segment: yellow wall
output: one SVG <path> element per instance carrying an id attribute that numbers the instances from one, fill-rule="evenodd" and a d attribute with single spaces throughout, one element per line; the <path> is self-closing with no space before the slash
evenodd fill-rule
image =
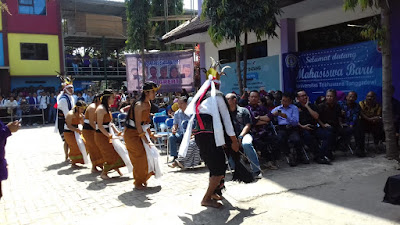
<path id="1" fill-rule="evenodd" d="M 49 35 L 29 34 L 25 34 L 9 33 L 8 36 L 9 61 L 10 69 L 10 76 L 19 76 L 42 75 L 54 75 L 58 74 L 54 71 L 60 71 L 59 43 L 57 35 Z M 48 43 L 48 60 L 21 60 L 20 43 Z"/>
<path id="2" fill-rule="evenodd" d="M 3 27 L 2 26 L 2 10 L 0 10 L 0 30 L 1 32 Z"/>

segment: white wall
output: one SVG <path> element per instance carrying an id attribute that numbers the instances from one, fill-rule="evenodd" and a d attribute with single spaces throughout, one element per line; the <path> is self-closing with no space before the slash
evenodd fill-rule
<path id="1" fill-rule="evenodd" d="M 332 25 L 337 24 L 343 23 L 347 21 L 351 21 L 379 14 L 379 10 L 372 10 L 370 9 L 363 11 L 356 9 L 355 12 L 351 11 L 345 12 L 342 6 L 335 6 L 335 7 L 320 11 L 312 13 L 301 12 L 307 16 L 302 16 L 295 18 L 296 36 L 296 50 L 297 48 L 297 32 L 305 31 Z M 219 60 L 218 53 L 219 50 L 222 50 L 235 47 L 235 42 L 223 42 L 216 48 L 212 42 L 208 41 L 205 45 L 206 59 L 206 68 L 210 68 L 211 62 L 210 57 L 212 57 L 216 60 Z M 271 56 L 281 54 L 281 45 L 279 37 L 280 33 L 280 29 L 279 26 L 276 30 L 278 37 L 268 39 L 265 37 L 260 40 L 262 41 L 267 40 L 268 56 Z M 248 39 L 249 44 L 257 42 L 257 39 L 254 33 L 250 33 Z M 283 14 L 280 18 L 292 18 L 287 14 Z M 241 39 L 243 44 L 244 39 L 243 35 Z M 281 57 L 280 59 L 280 69 L 281 67 Z M 313 8 L 308 10 L 313 11 Z M 282 81 L 281 86 L 282 88 Z"/>

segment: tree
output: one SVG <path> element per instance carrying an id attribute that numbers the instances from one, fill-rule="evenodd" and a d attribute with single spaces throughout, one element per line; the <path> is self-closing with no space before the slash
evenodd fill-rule
<path id="1" fill-rule="evenodd" d="M 254 32 L 259 40 L 266 35 L 270 37 L 276 36 L 275 29 L 278 24 L 276 16 L 280 14 L 280 11 L 277 0 L 231 0 L 227 1 L 215 0 L 205 0 L 203 3 L 203 9 L 202 18 L 208 17 L 211 20 L 211 24 L 208 31 L 211 39 L 215 46 L 217 46 L 224 40 L 236 42 L 236 70 L 238 78 L 240 93 L 243 94 L 243 88 L 246 84 L 246 75 L 242 80 L 240 65 L 241 41 L 240 36 L 245 33 L 245 48 L 246 50 L 247 42 L 247 32 Z M 244 73 L 247 74 L 247 51 L 245 50 L 244 61 Z"/>
<path id="2" fill-rule="evenodd" d="M 383 122 L 386 139 L 386 158 L 399 160 L 399 155 L 396 143 L 395 126 L 394 128 L 392 105 L 392 74 L 391 51 L 390 17 L 389 1 L 385 0 L 345 0 L 344 5 L 344 10 L 355 10 L 356 7 L 360 6 L 362 10 L 369 8 L 375 8 L 380 9 L 381 13 L 380 12 L 381 19 L 379 24 L 376 19 L 372 19 L 365 27 L 361 34 L 364 37 L 374 40 L 378 40 L 382 50 L 382 98 L 383 118 Z"/>
<path id="3" fill-rule="evenodd" d="M 145 50 L 148 42 L 149 36 L 150 27 L 149 23 L 150 9 L 150 4 L 149 0 L 126 0 L 126 10 L 128 25 L 127 24 L 128 38 L 126 44 L 127 49 L 136 50 L 140 49 L 140 51 L 142 62 L 142 68 L 143 82 L 145 82 Z"/>
<path id="4" fill-rule="evenodd" d="M 182 15 L 184 11 L 183 10 L 183 0 L 151 0 L 151 9 L 150 13 L 152 17 L 158 17 L 165 16 L 165 9 L 164 5 L 166 1 L 168 6 L 167 11 L 169 15 Z M 152 28 L 152 33 L 156 39 L 161 38 L 165 34 L 180 25 L 179 21 L 168 21 L 167 23 L 164 21 L 154 21 L 150 23 Z M 155 44 L 162 50 L 167 50 L 166 45 L 158 41 Z M 172 49 L 180 49 L 181 47 L 180 45 L 176 46 L 172 44 Z"/>

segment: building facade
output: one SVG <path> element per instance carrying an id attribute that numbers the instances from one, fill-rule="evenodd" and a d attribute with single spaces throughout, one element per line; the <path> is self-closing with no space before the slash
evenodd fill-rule
<path id="1" fill-rule="evenodd" d="M 6 93 L 16 88 L 34 86 L 48 86 L 57 87 L 59 82 L 56 75 L 63 72 L 64 67 L 62 49 L 63 49 L 62 40 L 61 26 L 60 5 L 58 0 L 51 1 L 43 0 L 5 0 L 10 12 L 2 12 L 0 27 L 1 28 L 0 43 L 0 74 L 1 92 Z"/>

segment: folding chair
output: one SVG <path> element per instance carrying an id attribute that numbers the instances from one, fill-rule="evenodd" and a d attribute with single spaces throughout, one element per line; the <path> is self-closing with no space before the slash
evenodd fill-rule
<path id="1" fill-rule="evenodd" d="M 155 135 L 157 142 L 156 144 L 155 142 L 155 146 L 161 150 L 163 146 L 164 146 L 163 141 L 164 138 L 168 138 L 168 132 L 161 132 L 161 125 L 164 124 L 165 126 L 165 123 L 168 118 L 167 116 L 157 116 L 153 117 L 153 122 L 155 129 L 156 134 Z"/>
<path id="2" fill-rule="evenodd" d="M 121 113 L 119 112 L 112 112 L 112 122 L 115 123 L 118 119 L 118 115 Z"/>
<path id="3" fill-rule="evenodd" d="M 118 116 L 118 126 L 121 131 L 125 128 L 124 127 L 122 124 L 126 121 L 127 114 L 125 113 L 120 113 Z"/>

